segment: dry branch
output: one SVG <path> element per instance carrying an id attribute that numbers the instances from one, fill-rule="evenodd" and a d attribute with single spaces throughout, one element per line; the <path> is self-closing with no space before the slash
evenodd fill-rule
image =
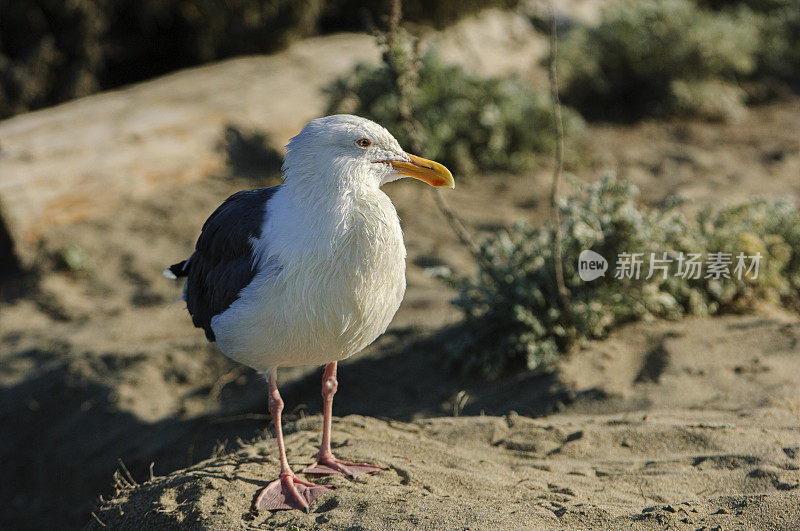
<path id="1" fill-rule="evenodd" d="M 557 70 L 558 50 L 557 24 L 554 11 L 551 5 L 550 14 L 551 21 L 550 36 L 550 52 L 548 60 L 548 70 L 551 95 L 553 106 L 556 140 L 553 175 L 550 196 L 550 214 L 554 232 L 552 244 L 552 249 L 554 272 L 558 303 L 566 321 L 567 335 L 567 347 L 572 342 L 575 336 L 575 332 L 571 317 L 570 302 L 570 293 L 564 282 L 562 247 L 562 228 L 557 199 L 563 166 L 564 134 L 559 92 L 558 74 Z"/>
<path id="2" fill-rule="evenodd" d="M 387 50 L 383 57 L 392 73 L 398 98 L 398 110 L 404 129 L 410 140 L 410 148 L 414 153 L 424 153 L 424 146 L 419 137 L 419 123 L 411 114 L 410 103 L 411 93 L 416 90 L 419 77 L 420 62 L 418 48 L 415 47 L 412 60 L 405 64 L 399 64 L 397 55 L 393 51 L 398 44 L 397 36 L 402 18 L 402 0 L 393 0 L 385 37 Z M 432 189 L 432 194 L 436 205 L 461 243 L 466 247 L 480 264 L 482 261 L 479 246 L 463 222 L 450 207 L 439 189 Z"/>

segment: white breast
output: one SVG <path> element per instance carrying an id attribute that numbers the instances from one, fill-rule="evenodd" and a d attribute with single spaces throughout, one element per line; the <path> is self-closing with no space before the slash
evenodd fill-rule
<path id="1" fill-rule="evenodd" d="M 405 290 L 405 249 L 398 217 L 388 197 L 378 190 L 331 205 L 309 205 L 310 213 L 276 192 L 276 201 L 270 203 L 270 211 L 261 240 L 253 242 L 253 249 L 259 257 L 262 270 L 229 309 L 211 320 L 219 349 L 231 358 L 259 370 L 282 366 L 325 364 L 345 358 L 360 351 L 385 331 L 399 306 Z M 274 264 L 279 264 L 281 268 L 276 274 Z"/>

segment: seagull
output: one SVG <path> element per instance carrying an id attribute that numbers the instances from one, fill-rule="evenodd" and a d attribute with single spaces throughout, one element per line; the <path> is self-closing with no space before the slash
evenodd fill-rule
<path id="1" fill-rule="evenodd" d="M 164 270 L 168 278 L 186 277 L 182 297 L 196 327 L 228 357 L 265 374 L 268 384 L 268 407 L 274 423 L 280 461 L 280 477 L 266 486 L 255 498 L 256 510 L 299 509 L 308 512 L 310 505 L 333 486 L 315 484 L 299 478 L 288 465 L 280 418 L 284 404 L 277 386 L 277 368 L 304 365 L 325 365 L 322 381 L 323 423 L 320 451 L 314 456 L 315 463 L 300 473 L 312 475 L 342 475 L 349 479 L 386 468 L 366 463 L 352 463 L 336 459 L 331 450 L 332 401 L 337 390 L 337 362 L 359 352 L 385 332 L 404 296 L 406 251 L 397 211 L 380 186 L 404 177 L 415 178 L 435 187 L 455 187 L 451 172 L 441 164 L 405 152 L 386 129 L 370 120 L 352 115 L 334 115 L 312 120 L 288 143 L 282 167 L 283 185 L 243 191 L 230 196 L 206 220 L 191 257 Z"/>

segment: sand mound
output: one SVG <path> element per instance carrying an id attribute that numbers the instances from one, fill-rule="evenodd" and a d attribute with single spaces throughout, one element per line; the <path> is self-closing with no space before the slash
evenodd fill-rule
<path id="1" fill-rule="evenodd" d="M 258 515 L 250 510 L 255 493 L 279 472 L 273 440 L 251 443 L 236 451 L 123 492 L 97 512 L 96 529 L 100 521 L 115 529 L 169 528 L 230 529 L 281 526 L 376 529 L 383 528 L 504 528 L 566 526 L 622 526 L 659 527 L 684 524 L 758 527 L 771 521 L 800 521 L 797 462 L 789 457 L 797 448 L 782 448 L 776 440 L 796 437 L 791 415 L 781 411 L 759 410 L 759 417 L 742 419 L 731 413 L 694 413 L 686 410 L 638 415 L 633 419 L 618 415 L 594 416 L 566 415 L 536 420 L 518 416 L 438 419 L 405 423 L 351 415 L 334 423 L 338 454 L 351 460 L 369 459 L 388 466 L 391 470 L 351 482 L 337 477 L 328 480 L 339 488 L 323 497 L 308 516 L 297 511 Z M 317 415 L 296 422 L 288 441 L 292 466 L 303 467 L 315 450 L 321 419 Z M 770 437 L 765 437 L 761 416 L 770 416 Z"/>
<path id="2" fill-rule="evenodd" d="M 219 456 L 138 486 L 119 484 L 117 495 L 100 507 L 90 525 L 100 529 L 100 521 L 114 529 L 175 528 L 221 529 L 284 526 L 371 529 L 393 527 L 408 528 L 579 527 L 598 526 L 658 528 L 668 525 L 757 527 L 778 522 L 800 521 L 800 438 L 797 433 L 800 374 L 800 334 L 796 317 L 764 310 L 758 317 L 732 317 L 634 326 L 565 360 L 556 375 L 512 383 L 461 389 L 466 412 L 508 404 L 533 410 L 558 409 L 562 411 L 533 420 L 514 412 L 503 415 L 421 419 L 408 422 L 352 415 L 334 421 L 334 444 L 341 458 L 372 461 L 389 467 L 388 471 L 349 482 L 336 476 L 329 481 L 340 488 L 324 496 L 307 516 L 296 511 L 258 514 L 251 509 L 255 494 L 278 474 L 276 447 L 271 436 L 218 451 Z M 446 381 L 432 357 L 431 347 L 417 344 L 413 350 L 426 355 L 406 362 L 403 367 L 415 366 L 416 379 L 406 369 L 396 373 L 380 372 L 393 356 L 371 356 L 344 364 L 338 411 L 393 412 L 389 404 L 398 400 L 405 410 L 426 413 L 435 401 L 441 410 L 452 407 L 448 399 L 463 381 L 426 388 L 426 372 L 439 382 Z M 287 426 L 290 463 L 297 469 L 309 463 L 318 441 L 321 418 L 316 415 L 299 418 Z M 286 395 L 311 401 L 316 393 L 317 374 L 289 385 Z M 413 388 L 431 400 L 416 405 L 401 398 Z M 367 376 L 391 373 L 391 381 Z"/>

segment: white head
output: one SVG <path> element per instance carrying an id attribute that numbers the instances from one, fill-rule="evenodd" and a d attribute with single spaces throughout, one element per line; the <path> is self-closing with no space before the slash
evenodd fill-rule
<path id="1" fill-rule="evenodd" d="M 331 187 L 339 189 L 346 188 L 377 187 L 405 176 L 421 180 L 433 186 L 454 186 L 452 175 L 443 165 L 404 152 L 394 137 L 383 127 L 367 119 L 351 115 L 334 115 L 312 120 L 306 124 L 302 131 L 290 140 L 283 165 L 283 172 L 287 185 L 320 189 Z"/>

